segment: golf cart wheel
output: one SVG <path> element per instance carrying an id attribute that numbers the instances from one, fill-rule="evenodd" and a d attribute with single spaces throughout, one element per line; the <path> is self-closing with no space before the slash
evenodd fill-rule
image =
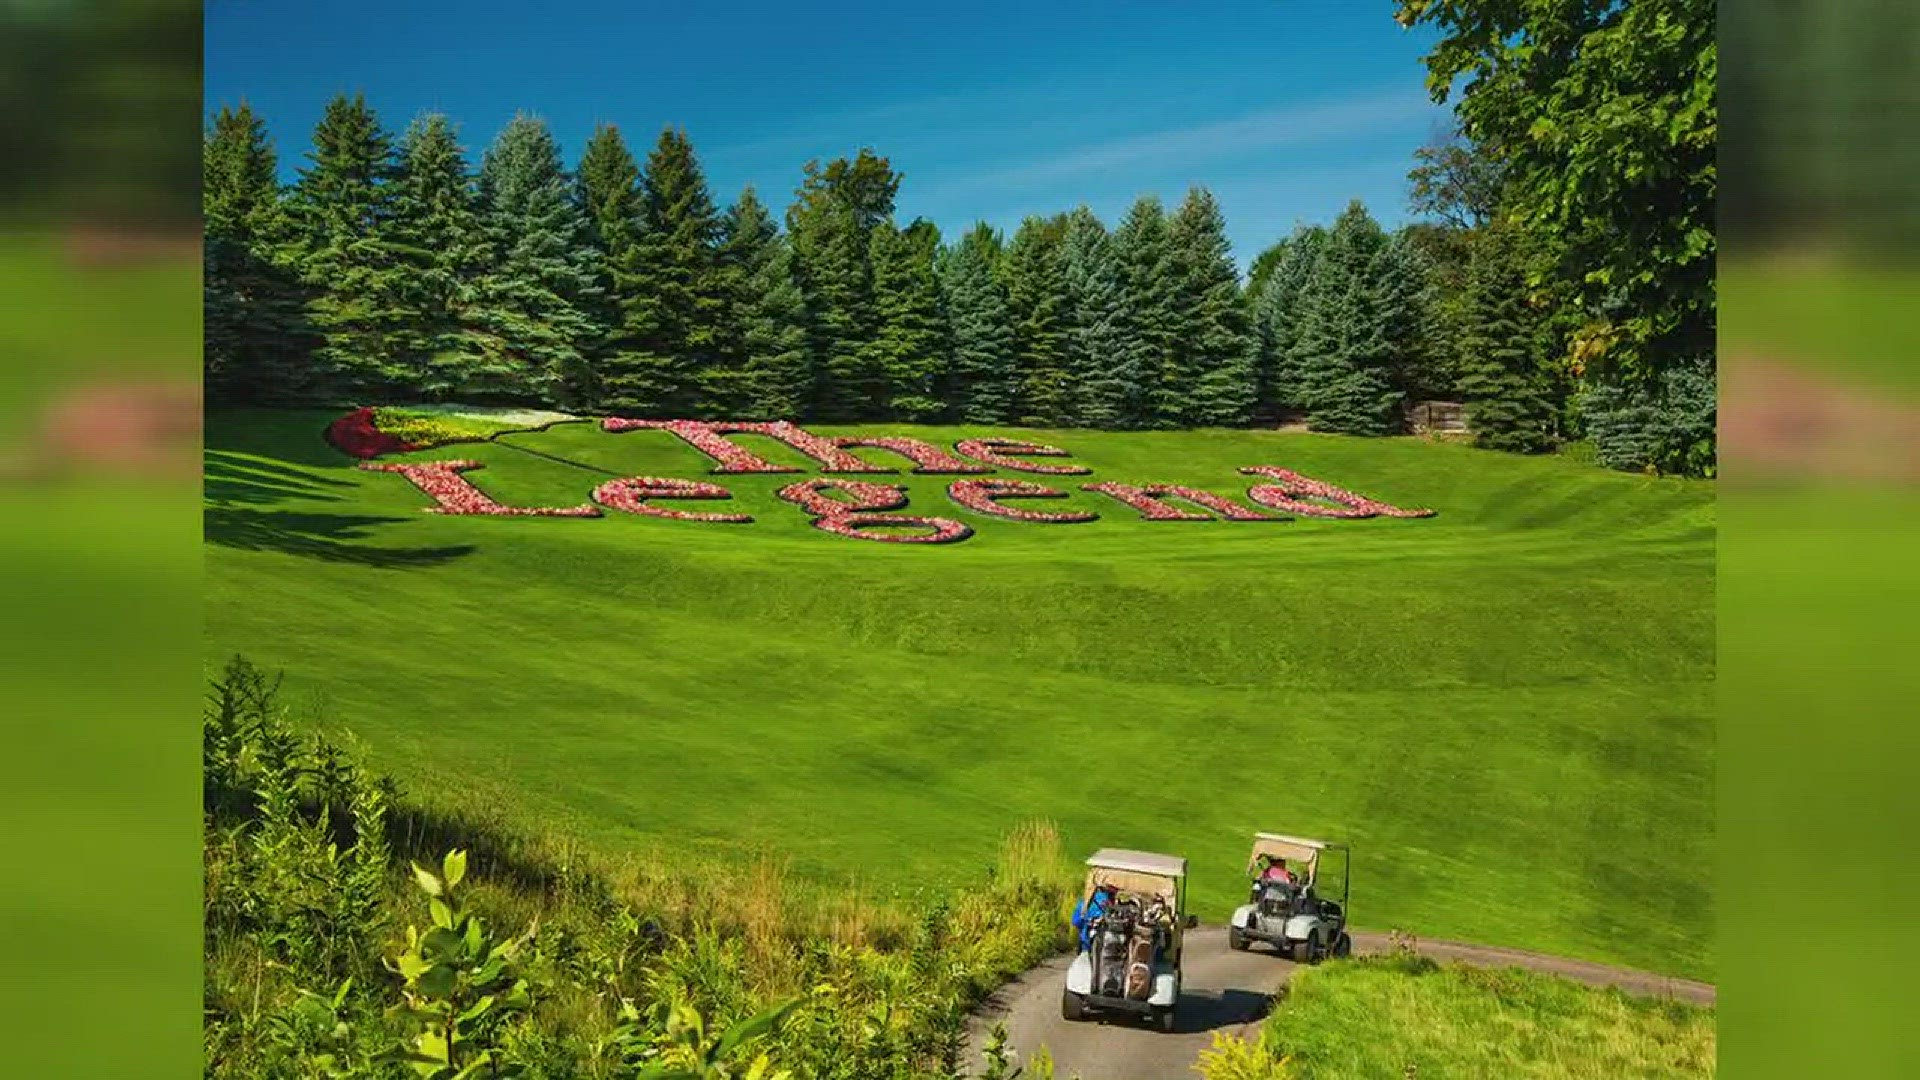
<path id="1" fill-rule="evenodd" d="M 1332 948 L 1332 955 L 1336 958 L 1344 959 L 1351 955 L 1352 941 L 1350 935 L 1343 930 L 1336 939 Z"/>
<path id="2" fill-rule="evenodd" d="M 1250 946 L 1250 942 L 1239 927 L 1230 926 L 1228 932 L 1228 942 L 1231 949 L 1238 951 L 1246 951 Z"/>
<path id="3" fill-rule="evenodd" d="M 1161 1033 L 1170 1034 L 1175 1030 L 1176 1016 L 1174 1007 L 1169 1006 L 1156 1011 L 1153 1019 L 1156 1027 Z"/>
<path id="4" fill-rule="evenodd" d="M 1062 1002 L 1062 1015 L 1064 1020 L 1071 1021 L 1080 1021 L 1086 1016 L 1084 1001 L 1082 996 L 1066 989 L 1063 993 Z"/>
<path id="5" fill-rule="evenodd" d="M 1317 931 L 1312 931 L 1300 947 L 1305 963 L 1310 965 L 1319 963 L 1325 956 L 1325 950 L 1320 941 Z"/>

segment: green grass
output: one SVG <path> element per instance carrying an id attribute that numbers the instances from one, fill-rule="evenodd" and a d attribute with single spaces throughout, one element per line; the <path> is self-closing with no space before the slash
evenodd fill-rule
<path id="1" fill-rule="evenodd" d="M 804 881 L 891 891 L 975 880 L 1008 829 L 1035 817 L 1057 820 L 1070 851 L 1108 844 L 1175 850 L 1194 860 L 1193 894 L 1203 918 L 1216 921 L 1239 899 L 1247 835 L 1260 828 L 1339 836 L 1355 844 L 1355 922 L 1710 976 L 1713 771 L 1713 488 L 1424 442 L 1251 432 L 1033 434 L 1069 449 L 1102 480 L 1185 482 L 1237 497 L 1237 465 L 1278 464 L 1405 506 L 1438 508 L 1431 520 L 1150 523 L 1100 495 L 1060 501 L 1102 513 L 1092 525 L 1044 526 L 972 517 L 944 498 L 941 477 L 909 477 L 914 509 L 969 520 L 974 539 L 934 549 L 865 543 L 819 533 L 771 492 L 795 476 L 721 477 L 754 525 L 693 524 L 614 513 L 598 520 L 450 518 L 421 512 L 427 501 L 400 477 L 359 472 L 319 440 L 324 413 L 214 414 L 207 433 L 209 659 L 239 651 L 286 672 L 302 716 L 351 729 L 410 787 L 450 806 L 571 834 L 602 851 L 693 862 L 774 854 Z M 626 475 L 703 476 L 711 463 L 664 432 L 610 434 L 579 424 L 415 455 L 485 461 L 470 478 L 505 503 L 576 504 L 607 477 L 527 450 Z M 896 431 L 948 443 L 975 430 L 819 426 L 820 433 Z M 748 439 L 773 459 L 809 464 L 766 440 Z"/>
<path id="2" fill-rule="evenodd" d="M 1282 1074 L 1297 1078 L 1418 1076 L 1422 1079 L 1505 1077 L 1561 1080 L 1633 1077 L 1702 1077 L 1714 1075 L 1716 1039 L 1714 1011 L 1670 1001 L 1641 998 L 1518 969 L 1487 969 L 1384 958 L 1332 965 L 1297 974 L 1262 1034 L 1270 1053 L 1285 1055 L 1292 1069 Z"/>

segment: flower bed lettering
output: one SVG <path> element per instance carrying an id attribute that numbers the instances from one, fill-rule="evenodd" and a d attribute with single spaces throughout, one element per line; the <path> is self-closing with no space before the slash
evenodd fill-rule
<path id="1" fill-rule="evenodd" d="M 912 472 L 918 474 L 963 474 L 992 472 L 990 467 L 965 460 L 947 453 L 930 443 L 913 438 L 882 436 L 872 437 L 834 436 L 827 439 L 838 448 L 865 447 L 889 450 L 913 462 Z M 890 472 L 894 470 L 876 468 L 869 471 Z"/>
<path id="2" fill-rule="evenodd" d="M 1043 523 L 1079 523 L 1097 520 L 1099 514 L 1083 511 L 1050 512 L 1019 509 L 1003 505 L 996 500 L 1010 498 L 1067 498 L 1069 493 L 1026 481 L 1012 480 L 981 479 L 953 481 L 947 488 L 948 495 L 957 504 L 977 512 L 1016 521 Z"/>
<path id="3" fill-rule="evenodd" d="M 1040 474 L 1067 475 L 1079 475 L 1091 473 L 1091 468 L 1077 465 L 1048 465 L 1019 460 L 1018 456 L 1041 456 L 1060 457 L 1069 456 L 1068 450 L 1020 440 L 993 438 L 960 440 L 955 446 L 959 452 L 982 462 L 1001 468 Z"/>
<path id="4" fill-rule="evenodd" d="M 712 460 L 717 474 L 788 474 L 803 470 L 769 461 L 727 437 L 747 433 L 775 439 L 810 460 L 824 473 L 891 474 L 899 470 L 870 463 L 850 451 L 861 448 L 887 451 L 910 463 L 912 473 L 927 475 L 981 474 L 1000 469 L 1051 475 L 1084 475 L 1093 471 L 1084 465 L 1032 461 L 1069 456 L 1065 449 L 1022 440 L 992 437 L 957 440 L 952 453 L 928 441 L 901 436 L 818 436 L 790 422 L 627 419 L 612 417 L 599 420 L 603 431 L 659 430 L 668 431 Z M 382 430 L 379 410 L 360 407 L 333 421 L 325 431 L 326 441 L 360 460 L 359 469 L 400 474 L 435 502 L 429 512 L 469 516 L 598 517 L 603 507 L 648 517 L 712 523 L 751 523 L 748 514 L 674 509 L 658 504 L 663 500 L 733 498 L 729 489 L 706 481 L 641 475 L 604 482 L 591 490 L 591 503 L 560 507 L 514 507 L 494 500 L 460 475 L 483 467 L 472 459 L 377 464 L 368 458 L 428 448 L 400 437 L 406 432 Z M 1206 490 L 1175 484 L 1102 482 L 1082 484 L 1080 488 L 1127 504 L 1147 521 L 1284 521 L 1288 515 L 1347 520 L 1375 517 L 1422 518 L 1435 516 L 1435 509 L 1397 507 L 1276 465 L 1239 467 L 1239 474 L 1260 478 L 1245 495 L 1260 510 Z M 776 496 L 808 513 L 812 527 L 836 535 L 887 543 L 938 544 L 966 540 L 974 531 L 963 522 L 935 516 L 894 513 L 910 505 L 905 484 L 821 477 L 784 484 Z M 1069 492 L 1022 479 L 969 478 L 951 481 L 945 491 L 952 503 L 976 513 L 1021 523 L 1066 524 L 1098 521 L 1099 513 L 1074 509 L 1049 511 L 1008 505 L 1012 500 L 1069 498 Z"/>
<path id="5" fill-rule="evenodd" d="M 658 420 L 607 418 L 602 421 L 602 429 L 609 432 L 649 429 L 670 431 L 719 464 L 712 472 L 720 474 L 755 473 L 793 473 L 801 470 L 769 462 L 725 437 L 729 434 L 758 434 L 776 439 L 820 464 L 823 471 L 849 473 L 889 473 L 891 469 L 872 465 L 838 447 L 833 440 L 814 435 L 789 422 L 725 422 L 690 420 Z"/>
<path id="6" fill-rule="evenodd" d="M 1408 518 L 1432 517 L 1436 512 L 1431 509 L 1403 509 L 1359 495 L 1328 483 L 1310 478 L 1284 468 L 1272 466 L 1251 466 L 1238 469 L 1241 474 L 1271 478 L 1278 483 L 1253 485 L 1248 492 L 1248 498 L 1263 506 L 1304 516 L 1335 519 L 1356 519 L 1377 516 Z"/>
<path id="7" fill-rule="evenodd" d="M 1191 487 L 1166 484 L 1131 485 L 1119 483 L 1105 482 L 1083 485 L 1081 489 L 1108 495 L 1136 509 L 1145 521 L 1209 521 L 1217 517 L 1231 521 L 1274 521 L 1285 520 L 1247 508 L 1221 496 Z M 1176 499 L 1205 508 L 1213 513 L 1187 511 L 1166 503 L 1165 499 Z"/>
<path id="8" fill-rule="evenodd" d="M 361 470 L 396 473 L 403 476 L 435 501 L 435 506 L 426 508 L 427 512 L 461 516 L 507 516 L 600 517 L 602 511 L 590 504 L 568 507 L 512 507 L 498 503 L 463 478 L 460 473 L 484 468 L 480 462 L 469 460 L 443 460 L 439 461 L 408 463 L 363 462 L 358 466 Z"/>
<path id="9" fill-rule="evenodd" d="M 787 485 L 776 493 L 781 499 L 796 504 L 813 516 L 811 526 L 826 532 L 857 539 L 894 543 L 937 544 L 958 542 L 971 536 L 974 530 L 960 521 L 935 517 L 883 513 L 909 505 L 905 486 L 836 479 L 818 479 Z M 932 530 L 927 533 L 901 533 L 868 531 L 887 527 L 917 527 Z M 830 490 L 847 496 L 843 499 L 827 495 Z"/>
<path id="10" fill-rule="evenodd" d="M 677 510 L 650 504 L 649 499 L 729 499 L 732 494 L 726 488 L 706 482 L 673 478 L 634 477 L 605 483 L 594 489 L 591 496 L 594 502 L 607 507 L 641 515 L 678 520 L 723 523 L 751 523 L 753 518 L 747 515 Z"/>

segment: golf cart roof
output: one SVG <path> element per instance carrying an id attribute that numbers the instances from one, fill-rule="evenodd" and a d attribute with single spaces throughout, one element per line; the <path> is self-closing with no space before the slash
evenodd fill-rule
<path id="1" fill-rule="evenodd" d="M 1250 870 L 1263 855 L 1307 863 L 1311 866 L 1317 864 L 1320 853 L 1326 850 L 1347 850 L 1347 844 L 1257 831 L 1248 863 Z"/>
<path id="2" fill-rule="evenodd" d="M 1186 875 L 1187 860 L 1182 857 L 1124 849 L 1104 848 L 1097 851 L 1085 861 L 1090 868 L 1178 879 Z"/>

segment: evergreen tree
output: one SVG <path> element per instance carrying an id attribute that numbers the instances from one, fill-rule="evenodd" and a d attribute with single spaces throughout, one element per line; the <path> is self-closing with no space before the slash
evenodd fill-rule
<path id="1" fill-rule="evenodd" d="M 753 304 L 750 282 L 763 263 L 774 256 L 779 239 L 777 224 L 750 184 L 721 216 L 713 265 L 714 287 L 723 304 L 718 320 L 714 361 L 699 373 L 701 397 L 714 417 L 730 419 L 744 418 L 753 403 L 754 393 L 745 338 Z"/>
<path id="2" fill-rule="evenodd" d="M 809 346 L 807 309 L 797 278 L 792 251 L 784 237 L 775 236 L 767 256 L 745 280 L 750 300 L 734 309 L 741 313 L 740 336 L 748 397 L 742 416 L 763 419 L 792 419 L 803 415 L 814 383 L 814 360 Z"/>
<path id="3" fill-rule="evenodd" d="M 625 412 L 680 416 L 708 415 L 716 403 L 703 400 L 702 372 L 718 363 L 722 348 L 721 327 L 726 301 L 716 262 L 721 223 L 686 133 L 670 127 L 662 133 L 641 174 L 639 190 L 639 221 L 634 245 L 620 258 L 618 280 L 622 295 L 622 348 L 603 362 L 607 405 Z"/>
<path id="4" fill-rule="evenodd" d="M 597 379 L 587 354 L 603 332 L 588 313 L 599 290 L 585 220 L 572 195 L 572 183 L 563 168 L 558 146 L 544 122 L 519 114 L 501 132 L 484 156 L 479 178 L 479 200 L 491 264 L 478 289 L 476 317 L 485 332 L 481 360 L 469 370 L 463 393 L 473 398 L 524 401 L 553 401 L 570 408 L 592 406 L 598 395 Z"/>
<path id="5" fill-rule="evenodd" d="M 1432 370 L 1430 328 L 1434 313 L 1433 269 L 1422 249 L 1404 231 L 1393 234 L 1383 251 L 1378 268 L 1379 319 L 1390 351 L 1389 382 L 1403 399 L 1414 398 L 1436 381 Z"/>
<path id="6" fill-rule="evenodd" d="M 1178 316 L 1173 342 L 1174 365 L 1187 389 L 1179 411 L 1163 418 L 1190 426 L 1235 426 L 1247 423 L 1256 393 L 1254 370 L 1257 346 L 1218 203 L 1206 188 L 1193 187 L 1170 223 L 1168 237 Z"/>
<path id="7" fill-rule="evenodd" d="M 823 167 L 810 161 L 786 219 L 797 270 L 810 317 L 810 342 L 817 366 L 811 413 L 821 418 L 847 420 L 884 414 L 890 396 L 885 373 L 871 366 L 876 354 L 870 348 L 877 322 L 873 301 L 870 234 L 877 225 L 890 217 L 900 178 L 885 159 L 863 148 L 854 159 L 836 159 Z"/>
<path id="8" fill-rule="evenodd" d="M 1133 397 L 1138 380 L 1128 367 L 1131 336 L 1120 265 L 1105 226 L 1090 209 L 1082 205 L 1067 216 L 1063 275 L 1069 300 L 1067 348 L 1072 420 L 1079 425 L 1098 428 L 1118 428 L 1137 410 Z"/>
<path id="9" fill-rule="evenodd" d="M 1382 436 L 1399 430 L 1401 395 L 1392 384 L 1397 352 L 1384 319 L 1387 313 L 1382 297 L 1382 276 L 1388 237 L 1357 199 L 1341 214 L 1328 234 L 1318 270 L 1310 279 L 1302 297 L 1302 324 L 1288 363 L 1298 371 L 1309 424 L 1314 430 Z"/>
<path id="10" fill-rule="evenodd" d="M 1064 270 L 1065 218 L 1026 217 L 999 262 L 1013 331 L 1014 361 L 1017 373 L 1016 414 L 1021 424 L 1053 427 L 1070 421 L 1071 391 L 1068 370 L 1069 304 Z"/>
<path id="11" fill-rule="evenodd" d="M 597 369 L 607 355 L 631 345 L 622 335 L 621 305 L 632 293 L 624 270 L 637 241 L 641 212 L 639 187 L 640 169 L 617 126 L 600 123 L 585 146 L 575 177 L 575 197 L 585 218 L 598 276 L 599 293 L 589 310 L 596 322 L 607 328 L 607 335 L 591 352 Z"/>
<path id="12" fill-rule="evenodd" d="M 410 383 L 403 358 L 414 313 L 406 307 L 406 259 L 393 242 L 393 160 L 391 139 L 361 95 L 330 100 L 314 132 L 308 168 L 303 171 L 289 200 L 298 232 L 298 268 L 309 289 L 305 316 L 318 335 L 313 392 L 321 399 L 380 398 Z"/>
<path id="13" fill-rule="evenodd" d="M 1181 383 L 1173 352 L 1172 337 L 1178 318 L 1175 282 L 1164 208 L 1156 196 L 1145 196 L 1135 202 L 1114 235 L 1114 245 L 1121 267 L 1123 294 L 1132 334 L 1121 368 L 1137 380 L 1128 398 L 1134 410 L 1121 421 L 1126 426 L 1175 426 L 1188 388 Z"/>
<path id="14" fill-rule="evenodd" d="M 460 397 L 475 380 L 474 371 L 486 363 L 483 342 L 469 325 L 478 279 L 486 270 L 487 252 L 467 163 L 451 122 L 444 115 L 430 114 L 417 119 L 403 136 L 394 197 L 394 238 L 407 270 L 403 283 L 408 308 L 416 313 L 416 320 L 406 328 L 402 358 L 406 390 L 431 398 Z"/>
<path id="15" fill-rule="evenodd" d="M 1460 388 L 1466 399 L 1476 444 L 1491 449 L 1532 452 L 1550 449 L 1555 440 L 1558 409 L 1543 364 L 1544 350 L 1540 319 L 1531 306 L 1522 263 L 1514 249 L 1514 237 L 1502 226 L 1489 226 L 1476 236 L 1470 260 Z"/>
<path id="16" fill-rule="evenodd" d="M 1298 341 L 1304 321 L 1304 305 L 1307 289 L 1319 267 L 1327 234 L 1324 226 L 1301 226 L 1272 250 L 1278 253 L 1271 270 L 1254 297 L 1254 318 L 1260 341 L 1260 360 L 1256 375 L 1256 412 L 1260 417 L 1277 419 L 1284 414 L 1304 411 L 1305 405 Z"/>
<path id="17" fill-rule="evenodd" d="M 298 400 L 311 378 L 302 309 L 305 300 L 285 251 L 288 228 L 276 174 L 276 157 L 261 119 L 245 104 L 219 109 L 203 142 L 203 280 L 205 375 L 208 395 L 221 400 L 257 402 Z"/>
<path id="18" fill-rule="evenodd" d="M 1002 254 L 999 233 L 982 222 L 966 233 L 941 262 L 942 287 L 949 319 L 953 352 L 948 401 L 961 421 L 976 424 L 1010 423 L 1015 414 L 1017 382 L 1011 321 L 997 269 Z"/>
<path id="19" fill-rule="evenodd" d="M 888 221 L 879 222 L 871 232 L 871 258 L 876 326 L 868 368 L 882 374 L 888 388 L 887 417 L 922 422 L 936 418 L 945 407 L 937 396 L 947 350 L 945 319 L 935 261 L 939 245 L 938 231 L 929 223 L 917 220 L 904 232 Z"/>

